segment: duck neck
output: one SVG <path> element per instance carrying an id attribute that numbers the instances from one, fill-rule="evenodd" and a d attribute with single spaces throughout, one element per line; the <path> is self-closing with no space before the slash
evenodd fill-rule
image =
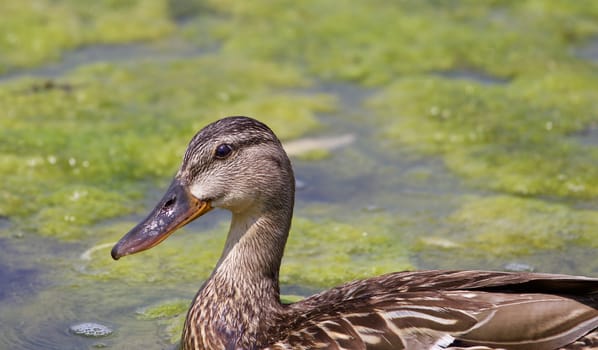
<path id="1" fill-rule="evenodd" d="M 281 262 L 288 235 L 292 212 L 287 213 L 283 211 L 270 211 L 266 213 L 233 213 L 229 232 L 223 253 L 210 279 L 217 279 L 221 282 L 227 282 L 234 286 L 240 283 L 251 292 L 258 292 L 251 289 L 260 286 L 265 282 L 272 285 L 278 298 L 278 279 Z"/>
<path id="2" fill-rule="evenodd" d="M 188 348 L 206 349 L 219 348 L 248 348 L 249 344 L 266 343 L 265 330 L 272 326 L 283 310 L 280 300 L 279 284 L 278 280 L 281 261 L 289 230 L 292 213 L 292 206 L 287 210 L 270 210 L 265 213 L 233 213 L 231 225 L 223 253 L 212 274 L 198 293 L 187 317 L 183 338 Z"/>

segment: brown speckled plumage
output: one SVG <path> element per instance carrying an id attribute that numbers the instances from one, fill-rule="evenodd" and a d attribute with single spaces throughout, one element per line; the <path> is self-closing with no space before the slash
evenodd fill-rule
<path id="1" fill-rule="evenodd" d="M 294 178 L 291 164 L 279 141 L 267 126 L 251 118 L 229 117 L 208 125 L 193 138 L 184 157 L 182 165 L 167 193 L 148 217 L 124 237 L 112 250 L 114 259 L 153 247 L 178 228 L 215 207 L 227 209 L 233 213 L 230 229 L 222 255 L 210 277 L 199 290 L 187 315 L 182 342 L 183 349 L 368 349 L 516 349 L 523 350 L 598 349 L 598 279 L 561 275 L 475 271 L 438 271 L 400 272 L 352 282 L 312 296 L 294 304 L 286 305 L 280 303 L 278 277 L 280 265 L 290 226 L 294 199 Z"/>

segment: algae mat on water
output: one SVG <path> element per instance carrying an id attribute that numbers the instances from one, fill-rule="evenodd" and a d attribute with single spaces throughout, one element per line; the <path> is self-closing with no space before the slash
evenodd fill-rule
<path id="1" fill-rule="evenodd" d="M 515 81 L 507 85 L 486 85 L 471 81 L 452 81 L 436 77 L 417 77 L 404 79 L 390 86 L 372 100 L 371 104 L 382 114 L 396 116 L 389 124 L 386 136 L 407 143 L 424 151 L 442 154 L 448 167 L 458 173 L 476 180 L 483 187 L 520 195 L 543 195 L 567 197 L 592 198 L 598 197 L 598 146 L 581 142 L 575 137 L 598 122 L 598 72 L 584 67 L 572 71 L 547 73 L 542 77 L 532 80 Z"/>
<path id="2" fill-rule="evenodd" d="M 60 79 L 60 84 L 38 87 L 34 80 L 22 79 L 0 86 L 0 104 L 3 114 L 0 124 L 0 170 L 3 180 L 0 190 L 0 215 L 7 216 L 16 224 L 15 228 L 61 238 L 77 239 L 89 233 L 92 225 L 108 218 L 125 215 L 134 211 L 132 203 L 140 198 L 157 179 L 164 179 L 175 171 L 188 139 L 204 124 L 220 116 L 244 113 L 260 115 L 276 129 L 282 138 L 296 137 L 318 125 L 313 113 L 333 108 L 334 101 L 325 95 L 298 96 L 283 92 L 285 88 L 304 86 L 308 82 L 292 69 L 268 63 L 210 57 L 167 62 L 127 64 L 119 66 L 102 64 L 81 68 Z"/>
<path id="3" fill-rule="evenodd" d="M 150 40 L 169 34 L 175 29 L 169 17 L 167 1 L 78 1 L 25 0 L 21 1 L 0 1 L 0 12 L 2 16 L 0 23 L 0 53 L 0 73 L 14 69 L 34 66 L 49 60 L 58 59 L 65 50 L 91 44 L 106 43 L 125 43 L 137 40 Z"/>
<path id="4" fill-rule="evenodd" d="M 576 64 L 570 53 L 570 46 L 598 33 L 598 4 L 593 1 L 559 1 L 539 0 L 517 1 L 373 1 L 351 2 L 333 0 L 291 1 L 254 1 L 250 2 L 213 0 L 205 2 L 226 19 L 211 26 L 211 33 L 221 39 L 224 52 L 235 54 L 241 53 L 255 57 L 293 62 L 306 66 L 309 71 L 321 77 L 355 81 L 369 85 L 381 85 L 405 75 L 469 68 L 502 78 L 526 75 L 541 75 L 557 63 Z"/>
<path id="5" fill-rule="evenodd" d="M 411 267 L 419 256 L 440 255 L 440 267 L 487 267 L 490 259 L 500 260 L 499 268 L 512 259 L 547 254 L 531 266 L 539 270 L 596 274 L 598 170 L 597 106 L 598 86 L 596 58 L 577 56 L 580 48 L 598 34 L 598 3 L 594 1 L 378 1 L 350 2 L 323 0 L 295 2 L 195 0 L 145 1 L 65 1 L 33 0 L 1 3 L 0 71 L 11 73 L 68 55 L 68 50 L 91 45 L 142 41 L 175 42 L 192 46 L 188 53 L 210 44 L 210 55 L 198 58 L 134 57 L 128 61 L 82 66 L 48 81 L 18 77 L 0 84 L 0 217 L 0 233 L 19 248 L 1 259 L 14 258 L 14 264 L 49 266 L 46 278 L 55 283 L 1 315 L 16 330 L 19 317 L 25 317 L 31 327 L 20 330 L 24 338 L 69 343 L 56 328 L 90 316 L 113 321 L 116 331 L 109 340 L 91 346 L 169 343 L 178 338 L 180 324 L 171 318 L 186 308 L 177 298 L 189 299 L 197 281 L 206 277 L 222 246 L 224 227 L 209 228 L 193 235 L 176 235 L 158 249 L 114 264 L 106 246 L 93 246 L 116 239 L 135 223 L 127 213 L 141 213 L 141 204 L 165 185 L 177 166 L 187 140 L 206 123 L 225 114 L 249 114 L 265 121 L 284 139 L 297 138 L 331 122 L 346 120 L 357 140 L 350 150 L 295 161 L 299 168 L 310 170 L 307 186 L 316 187 L 319 175 L 335 178 L 323 192 L 333 198 L 317 205 L 323 194 L 305 190 L 293 227 L 282 272 L 283 284 L 321 287 L 364 276 Z M 318 81 L 351 82 L 375 94 L 360 111 L 342 110 L 331 96 L 311 93 Z M 430 173 L 445 172 L 443 166 L 427 166 L 429 159 L 439 159 L 469 185 L 435 193 Z M 427 161 L 411 160 L 412 177 L 398 179 L 398 150 L 422 154 Z M 355 212 L 355 202 L 383 204 L 378 210 Z M 168 336 L 152 335 L 158 322 Z M 136 309 L 140 320 L 129 319 Z M 359 184 L 373 179 L 380 184 Z M 583 247 L 588 255 L 575 255 Z M 470 256 L 476 264 L 465 265 Z"/>

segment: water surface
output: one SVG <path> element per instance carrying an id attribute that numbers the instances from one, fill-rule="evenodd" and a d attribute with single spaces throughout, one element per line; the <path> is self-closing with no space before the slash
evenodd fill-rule
<path id="1" fill-rule="evenodd" d="M 298 182 L 295 218 L 281 274 L 283 294 L 303 296 L 347 280 L 398 270 L 427 268 L 521 270 L 598 276 L 598 132 L 598 74 L 594 55 L 598 7 L 545 3 L 552 11 L 538 11 L 538 2 L 454 5 L 426 2 L 340 6 L 332 0 L 282 7 L 267 3 L 227 6 L 207 1 L 135 2 L 117 9 L 100 3 L 86 37 L 74 37 L 58 24 L 51 39 L 32 56 L 11 54 L 0 61 L 0 129 L 0 258 L 0 347 L 25 349 L 172 348 L 179 336 L 181 319 L 190 301 L 218 258 L 230 214 L 213 210 L 151 251 L 114 262 L 109 256 L 110 246 L 149 212 L 169 183 L 190 137 L 208 122 L 230 114 L 247 114 L 267 122 L 285 142 L 306 138 L 325 139 L 350 134 L 353 141 L 341 147 L 316 149 L 292 157 Z M 46 11 L 3 8 L 3 12 L 60 22 L 67 17 L 76 24 L 88 15 L 84 8 L 64 2 L 60 10 L 48 1 Z M 68 329 L 86 321 L 112 328 L 111 335 L 86 338 Z M 13 23 L 10 32 L 25 43 L 35 39 Z M 121 23 L 121 36 L 101 23 Z M 141 30 L 147 21 L 159 24 L 151 30 Z"/>

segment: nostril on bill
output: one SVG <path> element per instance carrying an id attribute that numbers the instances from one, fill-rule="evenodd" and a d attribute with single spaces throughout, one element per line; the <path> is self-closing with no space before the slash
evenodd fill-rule
<path id="1" fill-rule="evenodd" d="M 169 200 L 164 203 L 163 208 L 166 209 L 167 209 L 174 205 L 175 201 L 176 201 L 176 197 L 173 197 L 169 199 Z"/>

